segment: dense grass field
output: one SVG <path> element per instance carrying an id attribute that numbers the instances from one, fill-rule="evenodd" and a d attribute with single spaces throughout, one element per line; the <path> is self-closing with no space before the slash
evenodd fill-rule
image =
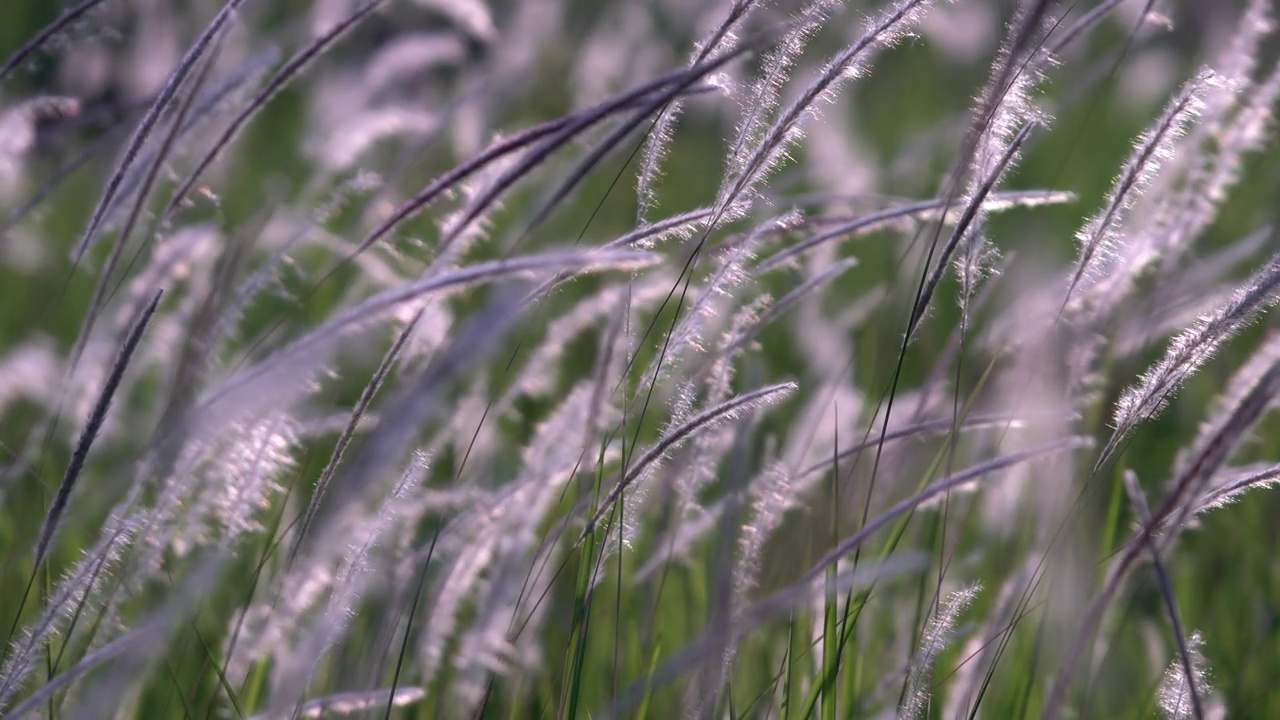
<path id="1" fill-rule="evenodd" d="M 1280 718 L 1280 448 L 1280 336 L 1271 311 L 1280 300 L 1280 161 L 1271 133 L 1280 87 L 1280 43 L 1274 1 L 1026 0 L 8 0 L 0 6 L 0 703 L 2 718 L 989 718 Z"/>

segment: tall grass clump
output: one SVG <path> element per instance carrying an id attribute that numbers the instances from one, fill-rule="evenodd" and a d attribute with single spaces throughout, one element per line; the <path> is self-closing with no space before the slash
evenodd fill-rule
<path id="1" fill-rule="evenodd" d="M 0 596 L 0 716 L 7 718 L 767 718 L 1280 717 L 1280 583 L 1277 419 L 1280 390 L 1280 240 L 1273 211 L 1280 173 L 1271 136 L 1280 83 L 1275 7 L 1267 0 L 1230 3 L 760 0 L 617 2 L 553 0 L 11 0 L 0 12 Z"/>

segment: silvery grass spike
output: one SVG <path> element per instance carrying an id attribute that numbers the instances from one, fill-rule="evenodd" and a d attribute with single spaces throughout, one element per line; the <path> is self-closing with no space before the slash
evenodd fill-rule
<path id="1" fill-rule="evenodd" d="M 973 603 L 981 589 L 981 585 L 974 584 L 951 593 L 943 600 L 927 622 L 923 632 L 920 645 L 911 661 L 907 678 L 904 683 L 899 703 L 898 720 L 917 720 L 928 707 L 931 697 L 935 666 L 938 656 L 953 642 L 957 618 Z"/>
<path id="2" fill-rule="evenodd" d="M 1198 700 L 1209 696 L 1213 690 L 1206 661 L 1201 651 L 1204 640 L 1198 631 L 1192 634 L 1188 640 L 1185 656 L 1174 659 L 1166 670 L 1157 692 L 1157 700 L 1162 714 L 1166 720 L 1202 720 L 1209 717 L 1226 717 L 1225 709 L 1219 706 L 1210 715 Z"/>
<path id="3" fill-rule="evenodd" d="M 1186 677 L 1192 677 L 1194 673 L 1192 653 L 1188 640 L 1183 629 L 1182 613 L 1179 607 L 1169 576 L 1168 570 L 1161 554 L 1162 550 L 1153 537 L 1148 537 L 1145 542 L 1150 553 L 1158 584 L 1170 622 L 1179 657 Z M 1134 508 L 1139 523 L 1143 525 L 1151 524 L 1152 520 L 1145 494 L 1134 471 L 1126 470 L 1123 478 L 1126 491 Z M 1199 689 L 1192 685 L 1190 689 L 1190 705 L 1197 719 L 1203 720 L 1204 716 L 1203 701 Z"/>
<path id="4" fill-rule="evenodd" d="M 1138 383 L 1127 388 L 1117 401 L 1113 420 L 1114 432 L 1098 457 L 1097 466 L 1106 462 L 1137 425 L 1161 412 L 1186 381 L 1210 359 L 1224 343 L 1280 301 L 1280 254 L 1269 259 L 1264 267 L 1235 291 L 1229 301 L 1197 319 L 1196 323 L 1171 341 L 1163 359 L 1146 371 Z"/>
<path id="5" fill-rule="evenodd" d="M 156 312 L 163 292 L 157 289 L 148 304 L 136 318 L 119 352 L 77 443 L 76 447 L 41 528 L 35 548 L 33 564 L 33 578 L 46 556 L 50 544 L 88 457 L 89 452 L 109 410 L 116 391 L 147 326 Z"/>
<path id="6" fill-rule="evenodd" d="M 96 286 L 82 324 L 80 334 L 70 356 L 70 366 L 74 369 L 78 365 L 81 354 L 108 299 L 108 292 L 117 266 L 123 255 L 135 225 L 141 217 L 152 188 L 174 145 L 200 92 L 208 78 L 217 54 L 217 42 L 210 55 L 197 59 L 198 69 L 186 96 L 180 104 L 168 131 L 161 140 L 161 145 L 150 164 L 144 171 L 143 178 L 135 192 L 135 198 L 106 260 L 98 275 Z"/>
<path id="7" fill-rule="evenodd" d="M 542 162 L 553 152 L 568 144 L 588 129 L 617 114 L 640 105 L 646 115 L 694 85 L 697 81 L 731 61 L 752 50 L 767 38 L 761 37 L 690 69 L 671 73 L 598 105 L 533 127 L 497 142 L 488 149 L 432 181 L 421 191 L 398 207 L 362 239 L 352 255 L 362 253 L 419 212 L 449 189 L 486 166 L 512 153 L 529 148 L 529 153 L 482 197 L 476 199 L 466 213 L 455 220 L 453 234 L 459 234 L 512 184 Z"/>
<path id="8" fill-rule="evenodd" d="M 1139 384 L 1126 390 L 1117 404 L 1116 430 L 1099 460 L 1098 467 L 1111 456 L 1134 426 L 1162 409 L 1172 394 L 1211 357 L 1224 342 L 1280 299 L 1280 256 L 1273 256 L 1267 265 L 1236 291 L 1230 301 L 1197 321 L 1195 325 L 1172 341 L 1163 359 L 1145 373 Z M 1053 720 L 1061 710 L 1069 682 L 1084 652 L 1083 637 L 1092 633 L 1135 565 L 1147 542 L 1168 518 L 1184 519 L 1194 506 L 1194 491 L 1203 488 L 1210 474 L 1224 463 L 1229 452 L 1241 438 L 1242 429 L 1251 425 L 1267 404 L 1268 389 L 1265 385 L 1253 389 L 1232 415 L 1183 467 L 1174 482 L 1170 493 L 1126 547 L 1109 571 L 1102 588 L 1088 607 L 1082 621 L 1082 634 L 1069 648 L 1052 685 L 1042 717 Z"/>
<path id="9" fill-rule="evenodd" d="M 550 273 L 571 269 L 580 272 L 608 270 L 634 270 L 655 264 L 660 259 L 652 254 L 633 251 L 591 251 L 553 252 L 476 264 L 438 275 L 432 274 L 407 285 L 383 291 L 358 304 L 342 311 L 319 327 L 306 334 L 252 367 L 240 372 L 205 397 L 201 404 L 207 408 L 238 404 L 229 399 L 233 393 L 242 401 L 248 401 L 257 387 L 271 378 L 282 379 L 281 373 L 295 375 L 300 363 L 305 367 L 332 348 L 333 343 L 349 332 L 384 318 L 397 307 L 428 295 L 439 297 L 479 284 L 487 284 L 540 272 Z"/>
<path id="10" fill-rule="evenodd" d="M 97 598 L 111 580 L 112 573 L 118 569 L 122 555 L 128 548 L 142 524 L 140 515 L 133 515 L 119 522 L 114 530 L 103 538 L 66 574 L 45 603 L 43 615 L 37 623 L 23 629 L 21 636 L 6 649 L 0 669 L 0 710 L 7 706 L 10 700 L 39 666 L 43 648 L 50 647 L 53 636 L 71 631 L 64 627 L 72 624 Z M 64 637 L 64 642 L 70 642 L 70 637 Z"/>
<path id="11" fill-rule="evenodd" d="M 939 220 L 945 222 L 950 215 L 960 216 L 964 211 L 954 207 L 954 202 L 946 197 L 907 203 L 900 206 L 872 212 L 849 221 L 838 224 L 800 242 L 789 246 L 756 264 L 759 271 L 767 271 L 790 262 L 795 258 L 830 241 L 891 226 L 905 219 L 930 219 L 941 213 L 946 213 Z M 1014 191 L 992 192 L 981 202 L 981 209 L 986 212 L 999 211 L 1017 207 L 1031 207 L 1071 202 L 1077 198 L 1070 192 L 1043 190 Z"/>
<path id="12" fill-rule="evenodd" d="M 988 197 L 1005 172 L 1011 166 L 1035 126 L 1029 123 L 1022 128 L 1005 149 L 1003 154 L 990 170 L 974 193 L 947 242 L 938 254 L 938 259 L 934 262 L 933 269 L 922 283 L 904 334 L 905 342 L 909 342 L 927 313 L 934 294 L 953 258 L 959 250 L 971 243 L 970 233 L 972 224 L 978 220 L 983 201 Z M 975 272 L 976 264 L 969 263 L 970 272 Z"/>
<path id="13" fill-rule="evenodd" d="M 783 383 L 762 388 L 740 395 L 696 415 L 680 425 L 664 433 L 663 437 L 629 467 L 624 469 L 624 476 L 611 490 L 592 513 L 578 541 L 580 544 L 612 510 L 619 497 L 637 481 L 653 463 L 657 462 L 666 453 L 698 432 L 764 404 L 774 402 L 795 390 L 795 383 Z"/>
<path id="14" fill-rule="evenodd" d="M 7 59 L 3 66 L 0 66 L 0 81 L 4 80 L 15 70 L 26 62 L 35 53 L 57 36 L 63 32 L 104 2 L 104 0 L 84 0 L 80 3 L 64 11 L 53 21 L 28 40 Z"/>
<path id="15" fill-rule="evenodd" d="M 228 0 L 215 17 L 186 52 L 133 133 L 94 210 L 87 227 L 71 255 L 74 264 L 78 264 L 96 239 L 101 226 L 114 202 L 126 175 L 132 168 L 146 142 L 158 123 L 161 115 L 176 95 L 187 78 L 196 68 L 208 50 L 222 34 L 227 24 L 247 0 Z"/>
<path id="16" fill-rule="evenodd" d="M 205 172 L 227 146 L 237 137 L 244 126 L 281 92 L 290 82 L 304 73 L 308 66 L 327 51 L 330 47 L 381 5 L 384 0 L 368 0 L 353 11 L 285 62 L 258 92 L 226 126 L 222 132 L 170 196 L 168 203 L 160 213 L 161 223 L 165 222 L 184 201 Z"/>
<path id="17" fill-rule="evenodd" d="M 760 134 L 760 139 L 748 151 L 740 166 L 735 165 L 726 174 L 717 197 L 715 226 L 721 218 L 734 219 L 727 214 L 731 209 L 754 201 L 754 189 L 783 161 L 788 151 L 797 143 L 806 124 L 815 117 L 820 105 L 831 100 L 847 82 L 863 74 L 881 51 L 899 43 L 923 17 L 931 3 L 924 0 L 905 0 L 881 13 L 854 42 L 829 59 L 817 76 L 804 88 L 796 99 L 779 113 L 769 128 Z"/>
<path id="18" fill-rule="evenodd" d="M 683 111 L 683 104 L 678 96 L 662 106 L 646 134 L 642 151 L 640 169 L 638 173 L 636 193 L 638 201 L 637 214 L 638 224 L 646 224 L 649 213 L 658 205 L 655 183 L 660 179 L 661 166 L 674 135 L 675 127 Z M 690 58 L 689 67 L 695 67 L 722 51 L 732 47 L 739 40 L 735 33 L 759 4 L 756 0 L 735 0 L 729 11 L 714 30 L 695 44 L 695 51 Z"/>

